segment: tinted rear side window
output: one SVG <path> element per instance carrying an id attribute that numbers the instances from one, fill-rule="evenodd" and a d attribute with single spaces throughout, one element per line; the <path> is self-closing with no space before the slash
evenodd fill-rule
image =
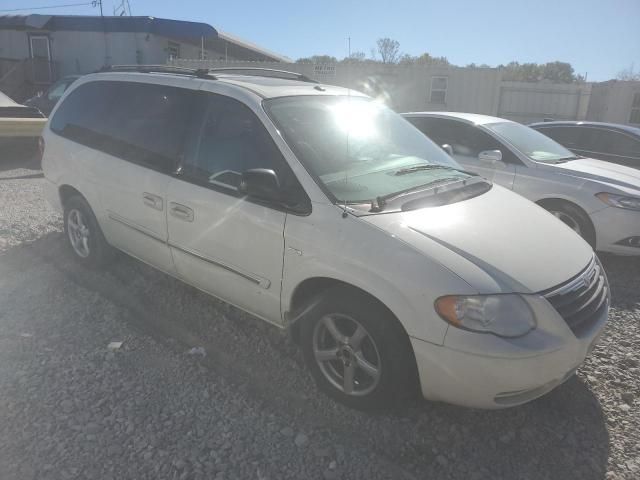
<path id="1" fill-rule="evenodd" d="M 97 81 L 82 85 L 72 92 L 58 109 L 51 121 L 51 130 L 69 139 L 112 155 L 162 171 L 171 170 L 182 152 L 186 133 L 190 126 L 191 114 L 195 105 L 196 92 L 169 86 L 129 82 L 107 81 Z"/>

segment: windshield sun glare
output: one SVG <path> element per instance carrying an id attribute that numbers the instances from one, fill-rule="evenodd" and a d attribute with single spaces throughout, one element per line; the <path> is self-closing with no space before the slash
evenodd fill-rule
<path id="1" fill-rule="evenodd" d="M 317 95 L 275 98 L 263 102 L 266 111 L 290 147 L 305 167 L 335 202 L 366 203 L 375 199 L 433 184 L 452 177 L 467 178 L 469 174 L 462 172 L 456 161 L 402 117 L 381 103 L 364 96 Z"/>

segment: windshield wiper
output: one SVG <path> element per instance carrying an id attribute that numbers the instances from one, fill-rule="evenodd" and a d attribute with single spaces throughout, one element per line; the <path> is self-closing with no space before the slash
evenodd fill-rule
<path id="1" fill-rule="evenodd" d="M 374 213 L 378 213 L 384 210 L 388 201 L 397 197 L 416 191 L 442 183 L 450 183 L 457 180 L 465 183 L 466 185 L 467 180 L 457 177 L 446 177 L 434 180 L 425 184 L 419 185 L 402 191 L 396 192 L 381 196 L 378 196 L 371 201 L 371 207 L 369 211 Z M 453 170 L 457 170 L 452 168 L 451 168 Z"/>
<path id="2" fill-rule="evenodd" d="M 450 166 L 431 164 L 425 164 L 423 165 L 417 165 L 400 169 L 393 173 L 397 176 L 409 174 L 420 171 L 431 170 L 459 170 Z"/>
<path id="3" fill-rule="evenodd" d="M 569 161 L 584 158 L 584 157 L 577 155 L 573 155 L 575 156 L 571 156 L 560 158 L 553 162 L 555 164 L 561 163 L 565 163 Z"/>

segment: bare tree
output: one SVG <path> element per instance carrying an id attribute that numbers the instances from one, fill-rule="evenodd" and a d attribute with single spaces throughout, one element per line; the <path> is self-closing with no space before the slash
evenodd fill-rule
<path id="1" fill-rule="evenodd" d="M 616 77 L 618 80 L 629 81 L 640 81 L 640 72 L 635 72 L 633 64 L 628 68 L 624 69 L 619 72 Z"/>
<path id="2" fill-rule="evenodd" d="M 398 41 L 385 37 L 377 40 L 377 51 L 381 58 L 382 63 L 397 63 L 399 56 L 399 49 L 400 45 Z"/>

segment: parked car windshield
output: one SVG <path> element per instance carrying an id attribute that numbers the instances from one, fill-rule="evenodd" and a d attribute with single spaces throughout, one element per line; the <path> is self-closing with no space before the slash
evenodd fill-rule
<path id="1" fill-rule="evenodd" d="M 402 117 L 380 103 L 367 97 L 333 96 L 297 96 L 273 99 L 264 101 L 265 108 L 288 144 L 300 160 L 334 197 L 336 202 L 363 203 L 379 197 L 431 184 L 438 184 L 469 177 L 454 160 Z"/>
<path id="2" fill-rule="evenodd" d="M 510 122 L 501 122 L 486 125 L 486 127 L 500 136 L 534 161 L 541 162 L 554 163 L 558 161 L 575 158 L 575 154 L 550 138 L 533 129 L 518 123 Z"/>

